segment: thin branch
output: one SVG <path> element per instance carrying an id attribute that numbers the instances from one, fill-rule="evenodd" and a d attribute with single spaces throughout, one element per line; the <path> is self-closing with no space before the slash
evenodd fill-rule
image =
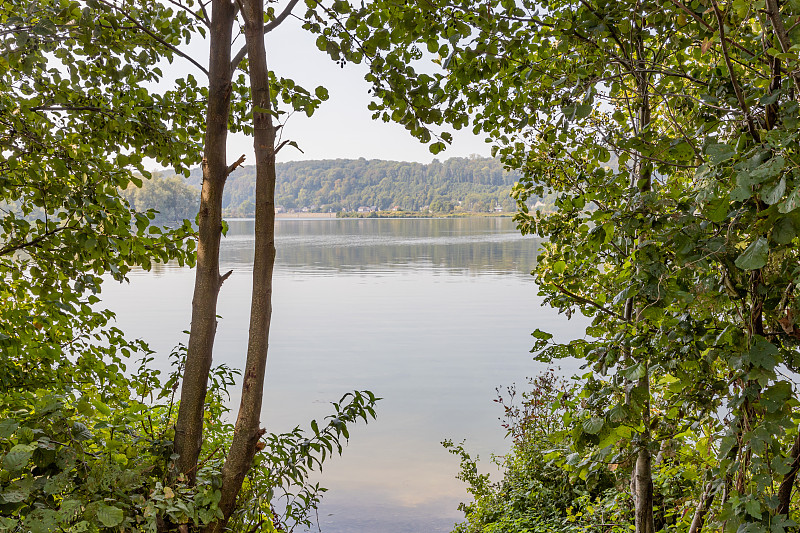
<path id="1" fill-rule="evenodd" d="M 766 12 L 779 42 L 782 52 L 787 53 L 792 46 L 789 34 L 784 25 L 780 14 L 778 2 L 775 0 L 766 0 L 766 4 L 767 8 Z M 795 68 L 790 74 L 797 89 L 798 96 L 800 96 L 800 75 Z"/>
<path id="2" fill-rule="evenodd" d="M 576 294 L 572 292 L 560 285 L 554 283 L 554 285 L 559 291 L 583 304 L 593 306 L 602 312 L 607 314 L 620 320 L 627 321 L 623 316 L 612 310 L 608 309 L 600 304 Z"/>
<path id="3" fill-rule="evenodd" d="M 143 25 L 126 12 L 111 2 L 104 0 L 97 0 L 97 1 L 118 12 L 133 23 L 139 30 L 145 33 L 177 55 L 185 59 L 191 63 L 207 76 L 209 76 L 208 70 L 190 56 L 176 47 L 167 42 L 155 33 Z"/>
<path id="4" fill-rule="evenodd" d="M 232 275 L 233 271 L 234 270 L 229 270 L 229 271 L 222 275 L 219 279 L 219 286 L 221 287 L 224 282 Z"/>
<path id="5" fill-rule="evenodd" d="M 176 0 L 167 0 L 168 2 L 185 11 L 194 17 L 208 27 L 210 26 L 210 20 L 204 8 L 202 3 L 200 3 L 201 10 L 202 16 L 196 12 L 192 11 L 189 7 Z"/>
<path id="6" fill-rule="evenodd" d="M 226 170 L 226 176 L 230 175 L 237 168 L 242 165 L 245 160 L 246 156 L 242 154 L 239 159 L 229 166 Z"/>
<path id="7" fill-rule="evenodd" d="M 67 224 L 48 231 L 29 241 L 15 244 L 10 244 L 0 249 L 0 256 L 6 255 L 12 252 L 18 251 L 33 246 L 35 246 L 46 239 L 63 231 L 70 229 L 74 229 L 73 227 Z"/>
<path id="8" fill-rule="evenodd" d="M 264 36 L 283 23 L 286 18 L 290 15 L 292 11 L 299 1 L 300 0 L 290 0 L 282 12 L 274 19 L 264 26 Z M 247 54 L 247 50 L 246 46 L 243 46 L 237 53 L 231 63 L 231 73 L 235 72 L 241 62 Z"/>
<path id="9" fill-rule="evenodd" d="M 113 118 L 115 115 L 99 107 L 93 106 L 38 106 L 30 108 L 33 112 L 44 111 L 91 111 Z"/>
<path id="10" fill-rule="evenodd" d="M 750 133 L 756 143 L 760 143 L 760 136 L 756 128 L 748 106 L 745 100 L 729 55 L 724 30 L 724 22 L 716 0 L 712 0 L 712 4 L 719 28 L 720 40 L 723 54 L 725 59 L 729 74 L 736 96 L 745 115 Z"/>

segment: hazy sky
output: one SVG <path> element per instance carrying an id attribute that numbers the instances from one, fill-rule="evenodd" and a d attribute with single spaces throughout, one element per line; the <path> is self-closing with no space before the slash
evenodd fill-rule
<path id="1" fill-rule="evenodd" d="M 300 21 L 289 18 L 278 28 L 266 36 L 266 42 L 269 67 L 280 77 L 291 78 L 312 92 L 317 85 L 324 85 L 329 91 L 330 97 L 310 119 L 301 113 L 294 114 L 284 128 L 283 138 L 296 141 L 304 154 L 289 146 L 284 147 L 278 155 L 278 161 L 318 159 L 354 158 L 401 160 L 429 163 L 434 157 L 427 148 L 412 137 L 401 125 L 372 120 L 371 113 L 367 108 L 370 98 L 364 77 L 366 66 L 348 64 L 343 69 L 316 48 L 315 37 L 302 30 Z M 470 131 L 463 130 L 454 134 L 454 142 L 446 151 L 435 156 L 442 160 L 450 157 L 465 157 L 471 154 L 490 156 L 489 147 L 481 137 L 473 135 Z M 245 164 L 252 164 L 252 141 L 241 134 L 229 139 L 229 157 L 233 162 L 242 152 L 248 156 Z M 176 59 L 175 63 L 164 68 L 165 75 L 179 76 L 191 71 L 200 83 L 206 77 L 184 60 Z M 208 59 L 208 44 L 197 37 L 189 49 L 196 60 L 206 66 Z M 245 41 L 241 35 L 234 46 L 234 53 Z"/>

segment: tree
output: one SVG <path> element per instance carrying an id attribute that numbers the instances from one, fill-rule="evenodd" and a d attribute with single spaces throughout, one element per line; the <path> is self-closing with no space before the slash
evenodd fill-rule
<path id="1" fill-rule="evenodd" d="M 225 464 L 214 457 L 215 450 L 180 474 L 203 483 L 183 483 L 170 470 L 174 446 L 186 448 L 184 416 L 178 420 L 178 438 L 173 435 L 173 400 L 180 376 L 174 373 L 164 386 L 146 368 L 133 378 L 126 375 L 125 357 L 135 352 L 150 353 L 144 343 L 127 341 L 120 331 L 107 325 L 113 312 L 93 309 L 104 274 L 122 281 L 131 267 L 176 259 L 182 264 L 194 261 L 191 223 L 168 231 L 151 225 L 155 212 L 134 213 L 119 192 L 132 184 L 142 187 L 144 157 L 186 173 L 199 154 L 201 105 L 207 102 L 205 173 L 198 244 L 199 303 L 213 305 L 221 281 L 218 270 L 219 237 L 222 227 L 218 206 L 229 167 L 225 165 L 224 140 L 232 110 L 246 115 L 250 110 L 244 79 L 234 86 L 231 79 L 243 56 L 230 60 L 234 4 L 215 1 L 211 21 L 201 5 L 172 2 L 170 7 L 145 0 L 139 3 L 96 0 L 83 5 L 65 0 L 4 3 L 0 11 L 2 46 L 0 93 L 2 209 L 0 256 L 2 305 L 0 377 L 4 385 L 0 441 L 4 453 L 1 473 L 3 514 L 0 529 L 50 531 L 59 527 L 186 529 L 186 524 L 220 531 L 231 518 L 244 474 L 249 473 L 261 433 L 225 425 L 224 391 L 233 378 L 229 370 L 206 367 L 199 378 L 188 371 L 183 383 L 198 380 L 201 422 L 204 409 L 213 428 L 205 433 L 206 445 L 230 449 Z M 335 405 L 336 414 L 324 425 L 312 421 L 313 436 L 307 437 L 298 429 L 284 435 L 265 435 L 270 461 L 251 475 L 263 485 L 246 487 L 255 508 L 234 518 L 240 529 L 271 519 L 271 500 L 286 493 L 286 514 L 310 525 L 307 514 L 319 501 L 319 488 L 308 484 L 308 472 L 340 447 L 351 423 L 374 415 L 374 395 L 354 392 Z M 154 95 L 139 86 L 161 79 L 158 61 L 179 56 L 212 75 L 208 91 L 191 76 L 177 82 L 176 90 Z M 180 50 L 181 44 L 207 24 L 211 27 L 213 56 L 209 70 Z M 325 93 L 315 98 L 289 80 L 267 79 L 279 88 L 277 94 L 296 109 L 312 111 Z M 194 330 L 184 368 L 194 369 L 198 346 L 209 331 Z M 261 389 L 245 404 L 257 425 Z M 231 468 L 234 458 L 242 462 L 238 440 L 244 433 L 249 460 Z M 268 295 L 261 291 L 255 305 L 268 305 Z M 191 386 L 180 406 L 192 406 Z M 198 312 L 196 323 L 216 325 Z M 253 375 L 249 365 L 244 388 L 251 387 Z M 215 484 L 221 473 L 226 497 Z M 213 291 L 214 300 L 202 300 L 208 287 Z M 231 89 L 239 91 L 231 107 Z"/>
<path id="2" fill-rule="evenodd" d="M 372 42 L 376 117 L 399 121 L 426 143 L 436 136 L 436 127 L 446 123 L 488 135 L 505 164 L 526 174 L 515 189 L 521 230 L 548 238 L 535 272 L 546 301 L 569 316 L 578 310 L 594 319 L 586 337 L 562 345 L 538 330 L 535 350 L 544 361 L 569 356 L 584 359 L 590 371 L 584 378 L 585 408 L 569 421 L 574 454 L 561 460 L 562 467 L 590 480 L 614 467 L 619 488 L 630 486 L 631 516 L 638 532 L 648 532 L 679 525 L 696 533 L 706 525 L 751 531 L 782 530 L 795 524 L 798 497 L 792 491 L 799 463 L 797 392 L 784 374 L 797 368 L 795 289 L 797 263 L 797 136 L 798 119 L 797 52 L 800 36 L 793 25 L 799 7 L 792 2 L 642 1 L 556 1 L 544 2 L 427 3 L 413 6 L 379 2 L 392 26 L 409 29 L 403 42 Z M 558 194 L 553 215 L 528 212 L 526 198 Z M 444 70 L 431 74 L 413 69 L 421 42 Z M 678 479 L 692 480 L 678 495 L 665 496 Z M 442 133 L 431 149 L 441 151 L 447 138 Z"/>
<path id="3" fill-rule="evenodd" d="M 127 2 L 125 8 L 160 29 L 160 41 L 127 25 L 127 16 L 105 4 L 42 0 L 35 2 L 10 0 L 0 5 L 0 303 L 0 429 L 2 514 L 0 528 L 5 531 L 52 531 L 60 528 L 111 527 L 147 522 L 155 528 L 155 514 L 147 519 L 143 500 L 155 487 L 163 450 L 160 437 L 142 429 L 145 418 L 143 391 L 154 383 L 149 372 L 133 377 L 126 373 L 129 355 L 149 353 L 145 344 L 127 339 L 111 322 L 114 314 L 98 305 L 103 280 L 124 281 L 129 270 L 171 260 L 191 265 L 193 245 L 189 223 L 165 232 L 151 225 L 153 213 L 134 213 L 118 190 L 141 182 L 144 157 L 182 169 L 194 162 L 195 145 L 191 138 L 173 134 L 173 128 L 193 120 L 192 109 L 175 90 L 157 96 L 139 87 L 162 78 L 157 63 L 174 55 L 166 41 L 179 42 L 188 23 L 157 3 Z M 126 451 L 141 458 L 139 464 L 129 461 Z M 150 477 L 140 475 L 145 468 L 154 469 Z"/>
<path id="4" fill-rule="evenodd" d="M 235 3 L 230 0 L 213 0 L 210 18 L 204 10 L 193 13 L 208 26 L 210 32 L 209 89 L 203 165 L 203 178 L 198 225 L 197 272 L 192 308 L 192 320 L 175 435 L 176 473 L 190 484 L 195 482 L 204 434 L 204 410 L 216 328 L 218 291 L 231 272 L 222 275 L 219 270 L 219 251 L 222 232 L 222 200 L 226 179 L 244 160 L 243 156 L 230 165 L 227 160 L 226 139 L 230 127 L 253 134 L 256 163 L 256 196 L 255 248 L 250 327 L 246 365 L 243 376 L 241 400 L 236 424 L 222 469 L 220 510 L 222 516 L 205 527 L 209 531 L 223 531 L 234 512 L 238 495 L 254 460 L 264 430 L 259 426 L 271 313 L 272 273 L 275 257 L 274 234 L 275 155 L 289 140 L 276 145 L 276 119 L 283 113 L 278 106 L 278 95 L 291 109 L 311 115 L 328 93 L 320 86 L 313 95 L 292 81 L 274 76 L 267 67 L 264 36 L 282 23 L 296 8 L 298 0 L 289 0 L 278 14 L 272 7 L 265 12 L 263 0 L 245 0 Z M 308 29 L 321 31 L 328 16 L 350 8 L 345 2 L 335 2 L 331 9 L 317 2 L 308 2 L 305 17 Z M 355 393 L 351 404 L 365 421 L 374 414 L 374 395 Z M 246 45 L 233 54 L 233 26 L 240 14 Z M 246 59 L 251 94 L 247 97 L 242 75 L 234 85 L 233 76 Z M 333 421 L 335 442 L 341 434 L 347 436 L 346 419 Z M 253 121 L 250 125 L 232 120 L 238 112 Z M 184 9 L 192 11 L 192 2 L 176 2 Z M 232 104 L 232 94 L 239 94 L 243 99 Z M 334 444 L 331 440 L 327 445 L 330 453 Z"/>

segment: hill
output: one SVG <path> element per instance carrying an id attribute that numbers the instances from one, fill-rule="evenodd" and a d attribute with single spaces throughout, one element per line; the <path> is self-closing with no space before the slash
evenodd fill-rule
<path id="1" fill-rule="evenodd" d="M 418 211 L 430 209 L 435 212 L 469 211 L 482 212 L 496 210 L 498 205 L 505 212 L 515 211 L 514 201 L 509 197 L 510 189 L 519 178 L 518 174 L 506 172 L 497 159 L 472 157 L 468 158 L 452 158 L 441 162 L 435 159 L 431 164 L 365 159 L 343 159 L 279 163 L 276 167 L 277 175 L 276 204 L 285 210 L 305 210 L 316 212 L 356 211 L 361 207 L 381 210 L 400 209 L 408 211 Z M 255 166 L 242 166 L 229 176 L 222 207 L 227 216 L 251 216 L 254 211 Z M 201 184 L 200 168 L 192 170 L 188 183 L 199 188 Z"/>

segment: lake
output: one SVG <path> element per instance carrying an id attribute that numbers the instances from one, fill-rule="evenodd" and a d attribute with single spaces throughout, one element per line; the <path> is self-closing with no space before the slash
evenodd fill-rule
<path id="1" fill-rule="evenodd" d="M 510 218 L 467 218 L 459 219 L 278 219 L 272 324 L 262 425 L 272 432 L 284 431 L 330 414 L 330 403 L 352 389 L 369 389 L 380 397 L 377 420 L 356 427 L 342 457 L 331 459 L 319 479 L 328 489 L 319 512 L 321 529 L 327 533 L 399 533 L 448 532 L 461 517 L 456 505 L 467 498 L 464 485 L 456 479 L 459 461 L 441 446 L 442 439 L 466 440 L 466 447 L 481 457 L 487 471 L 491 454 L 505 454 L 509 446 L 498 420 L 502 410 L 494 401 L 497 387 L 521 382 L 547 368 L 530 358 L 531 332 L 538 327 L 564 338 L 581 333 L 583 325 L 543 307 L 529 271 L 534 267 L 538 240 L 521 236 Z M 102 295 L 106 305 L 117 313 L 117 325 L 130 335 L 146 340 L 158 353 L 158 366 L 165 369 L 170 348 L 187 339 L 183 331 L 189 327 L 194 271 L 171 264 L 132 273 L 129 284 L 106 284 Z M 220 292 L 215 362 L 244 367 L 252 271 L 253 221 L 232 219 L 222 245 L 221 271 L 234 270 Z M 238 397 L 233 390 L 232 403 L 238 407 Z"/>

